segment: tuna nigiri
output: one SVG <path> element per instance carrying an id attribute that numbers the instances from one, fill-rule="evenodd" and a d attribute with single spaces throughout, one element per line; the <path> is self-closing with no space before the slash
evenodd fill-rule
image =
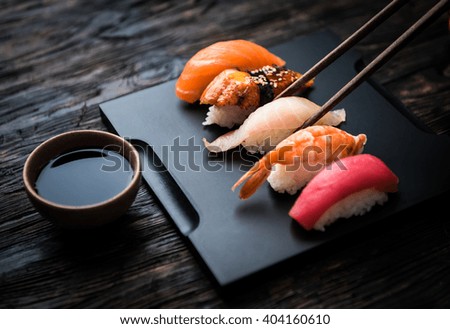
<path id="1" fill-rule="evenodd" d="M 310 126 L 293 134 L 278 144 L 274 150 L 268 153 L 262 158 L 246 173 L 233 185 L 232 190 L 244 183 L 240 191 L 240 198 L 245 199 L 249 198 L 264 182 L 267 179 L 273 189 L 278 192 L 286 192 L 293 194 L 305 185 L 309 181 L 326 165 L 337 159 L 361 153 L 366 142 L 366 137 L 363 133 L 357 136 L 353 136 L 340 129 L 329 126 Z"/>
<path id="2" fill-rule="evenodd" d="M 295 81 L 303 75 L 299 73 L 285 68 L 275 66 L 267 65 L 259 69 L 247 72 L 239 71 L 235 69 L 228 69 L 223 71 L 217 76 L 213 80 L 205 89 L 200 99 L 200 103 L 210 105 L 204 125 L 217 124 L 223 127 L 232 128 L 233 125 L 241 125 L 251 112 L 257 108 L 271 101 Z M 313 82 L 312 80 L 303 87 L 303 90 L 312 86 Z"/>
<path id="3" fill-rule="evenodd" d="M 367 154 L 362 154 L 343 159 L 326 167 L 306 186 L 288 214 L 307 230 L 315 229 L 323 231 L 325 226 L 330 224 L 339 218 L 346 218 L 356 215 L 361 215 L 370 210 L 372 206 L 386 202 L 388 198 L 387 192 L 396 192 L 398 188 L 398 177 L 377 157 Z"/>
<path id="4" fill-rule="evenodd" d="M 266 152 L 274 148 L 277 144 L 290 135 L 303 124 L 306 120 L 320 109 L 318 105 L 305 98 L 294 96 L 290 96 L 277 99 L 259 108 L 248 117 L 238 129 L 227 133 L 219 137 L 214 141 L 210 143 L 204 139 L 205 147 L 212 152 L 222 152 L 235 147 L 241 144 L 250 152 Z M 331 125 L 336 126 L 345 120 L 345 110 L 336 110 L 326 114 L 317 124 Z"/>
<path id="5" fill-rule="evenodd" d="M 187 102 L 192 103 L 198 100 L 209 83 L 220 73 L 226 69 L 234 68 L 242 71 L 258 69 L 266 65 L 274 65 L 281 66 L 285 65 L 285 61 L 270 52 L 261 46 L 249 41 L 243 40 L 229 40 L 215 43 L 197 52 L 186 64 L 176 84 L 176 96 Z"/>

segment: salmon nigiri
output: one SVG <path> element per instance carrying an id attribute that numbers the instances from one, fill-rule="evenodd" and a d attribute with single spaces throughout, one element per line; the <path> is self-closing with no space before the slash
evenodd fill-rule
<path id="1" fill-rule="evenodd" d="M 324 231 L 325 227 L 339 218 L 346 218 L 356 215 L 361 215 L 370 210 L 372 206 L 386 202 L 388 198 L 387 193 L 397 192 L 399 179 L 379 158 L 368 154 L 362 154 L 343 159 L 328 166 L 312 179 L 302 192 L 288 214 L 307 230 L 315 229 Z"/>
<path id="2" fill-rule="evenodd" d="M 366 135 L 362 134 L 355 136 L 337 128 L 330 126 L 310 126 L 293 134 L 278 144 L 276 148 L 268 153 L 262 158 L 246 173 L 233 185 L 232 190 L 244 183 L 239 195 L 241 199 L 248 199 L 264 182 L 267 179 L 273 189 L 278 192 L 286 192 L 293 194 L 305 185 L 326 165 L 336 160 L 361 153 L 366 142 Z"/>
<path id="3" fill-rule="evenodd" d="M 266 65 L 271 65 L 284 66 L 286 62 L 263 47 L 252 42 L 244 40 L 229 40 L 215 43 L 197 52 L 186 64 L 176 84 L 176 96 L 187 102 L 192 103 L 198 100 L 209 83 L 220 73 L 224 70 L 232 68 L 244 71 L 247 70 L 254 70 L 262 67 Z"/>

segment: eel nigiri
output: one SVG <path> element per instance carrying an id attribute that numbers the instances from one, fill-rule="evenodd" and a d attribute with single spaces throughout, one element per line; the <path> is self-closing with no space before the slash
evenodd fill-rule
<path id="1" fill-rule="evenodd" d="M 242 71 L 258 69 L 266 65 L 274 65 L 281 66 L 285 65 L 285 61 L 273 54 L 263 47 L 252 42 L 244 40 L 229 40 L 215 43 L 197 52 L 186 64 L 179 78 L 176 83 L 176 96 L 187 102 L 192 103 L 198 100 L 209 83 L 220 73 L 226 69 L 235 68 Z"/>
<path id="2" fill-rule="evenodd" d="M 356 215 L 361 215 L 370 210 L 372 206 L 386 202 L 388 198 L 387 192 L 397 192 L 399 179 L 379 158 L 368 154 L 362 154 L 343 159 L 338 163 L 332 163 L 315 176 L 303 190 L 288 214 L 307 230 L 315 229 L 323 231 L 325 226 L 331 224 L 339 218 L 346 218 Z"/>
<path id="3" fill-rule="evenodd" d="M 217 124 L 223 127 L 232 128 L 234 124 L 241 125 L 251 112 L 257 108 L 271 101 L 295 81 L 302 76 L 302 74 L 282 67 L 267 65 L 259 69 L 247 72 L 240 71 L 235 69 L 228 69 L 223 71 L 217 76 L 213 80 L 204 90 L 200 99 L 200 103 L 210 105 L 204 125 Z M 312 86 L 314 80 L 311 80 L 303 87 L 301 91 Z"/>
<path id="4" fill-rule="evenodd" d="M 354 136 L 334 127 L 328 126 L 310 126 L 293 134 L 278 144 L 275 149 L 269 152 L 263 157 L 246 173 L 233 185 L 232 190 L 233 190 L 244 182 L 239 195 L 241 199 L 248 199 L 264 182 L 267 179 L 273 189 L 278 192 L 286 192 L 293 194 L 305 185 L 309 181 L 324 167 L 333 161 L 349 156 L 361 153 L 366 142 L 366 135 L 362 134 Z"/>
<path id="5" fill-rule="evenodd" d="M 203 139 L 205 145 L 208 150 L 212 152 L 222 152 L 235 147 L 241 144 L 250 152 L 266 152 L 274 148 L 277 144 L 290 135 L 303 124 L 306 120 L 320 109 L 318 105 L 305 98 L 294 96 L 283 97 L 269 103 L 259 108 L 250 115 L 238 129 L 229 132 L 219 137 L 211 143 Z M 336 126 L 345 120 L 345 110 L 336 110 L 326 114 L 317 124 L 331 125 Z"/>

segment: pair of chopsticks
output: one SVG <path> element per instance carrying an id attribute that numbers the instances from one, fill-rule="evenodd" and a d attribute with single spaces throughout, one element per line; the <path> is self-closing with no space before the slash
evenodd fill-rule
<path id="1" fill-rule="evenodd" d="M 303 123 L 300 129 L 307 127 L 315 123 L 333 108 L 345 97 L 356 88 L 393 56 L 406 44 L 438 17 L 449 7 L 450 0 L 441 0 L 426 13 L 371 62 L 322 106 L 320 110 Z M 393 0 L 369 21 L 329 53 L 289 87 L 276 97 L 289 96 L 295 94 L 304 84 L 312 79 L 323 70 L 373 30 L 410 0 Z"/>

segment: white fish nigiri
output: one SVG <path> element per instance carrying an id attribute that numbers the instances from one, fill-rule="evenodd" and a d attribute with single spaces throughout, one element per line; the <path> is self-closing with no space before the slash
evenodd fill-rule
<path id="1" fill-rule="evenodd" d="M 223 152 L 242 144 L 248 151 L 253 153 L 258 152 L 264 153 L 272 149 L 281 141 L 290 135 L 303 124 L 306 120 L 320 109 L 318 105 L 302 97 L 293 96 L 280 98 L 265 105 L 259 108 L 250 115 L 238 129 L 229 132 L 219 137 L 214 141 L 210 143 L 205 139 L 203 139 L 205 145 L 208 150 L 212 152 Z M 329 125 L 334 126 L 338 125 L 345 120 L 345 111 L 344 109 L 329 112 L 316 123 L 319 125 Z"/>

